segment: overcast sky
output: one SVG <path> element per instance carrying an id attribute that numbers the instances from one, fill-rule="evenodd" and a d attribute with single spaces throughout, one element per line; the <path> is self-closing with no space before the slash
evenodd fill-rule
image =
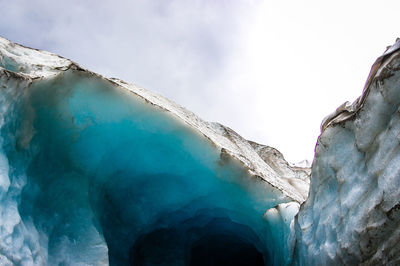
<path id="1" fill-rule="evenodd" d="M 217 121 L 230 127 L 246 138 L 278 148 L 291 162 L 312 158 L 321 120 L 346 100 L 353 101 L 360 94 L 372 63 L 400 34 L 398 15 L 400 1 L 358 1 L 288 0 L 284 1 L 238 0 L 134 0 L 130 1 L 82 0 L 56 1 L 52 0 L 1 0 L 0 35 L 21 44 L 50 51 L 71 59 L 85 67 L 110 77 L 117 77 L 160 93 L 193 111 L 205 120 Z"/>

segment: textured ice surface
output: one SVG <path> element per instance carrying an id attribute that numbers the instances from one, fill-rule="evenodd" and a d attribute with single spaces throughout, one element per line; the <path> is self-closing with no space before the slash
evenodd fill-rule
<path id="1" fill-rule="evenodd" d="M 302 265 L 400 265 L 400 259 L 400 114 L 400 53 L 398 40 L 373 66 L 362 96 L 351 105 L 345 104 L 325 120 L 322 127 L 323 132 L 318 140 L 312 171 L 310 194 L 306 202 L 301 206 L 300 211 L 295 220 L 295 230 L 297 242 L 295 248 L 296 263 Z"/>
<path id="2" fill-rule="evenodd" d="M 275 235 L 274 228 L 263 215 L 267 209 L 286 202 L 303 202 L 307 195 L 309 180 L 306 169 L 290 166 L 275 149 L 245 140 L 230 129 L 219 124 L 206 122 L 174 103 L 156 94 L 116 79 L 108 79 L 84 69 L 70 61 L 50 53 L 27 48 L 0 38 L 0 265 L 7 265 L 182 265 L 186 264 L 195 265 L 246 265 L 283 264 L 281 241 Z"/>
<path id="3" fill-rule="evenodd" d="M 290 166 L 276 149 L 246 140 L 224 125 L 206 122 L 180 106 L 159 95 L 117 79 L 108 79 L 84 69 L 75 63 L 50 53 L 27 48 L 0 38 L 0 265 L 290 265 L 355 265 L 400 264 L 400 152 L 400 50 L 400 42 L 389 48 L 374 64 L 362 95 L 353 104 L 345 103 L 323 121 L 313 163 L 310 192 L 307 200 L 310 181 L 308 163 Z"/>

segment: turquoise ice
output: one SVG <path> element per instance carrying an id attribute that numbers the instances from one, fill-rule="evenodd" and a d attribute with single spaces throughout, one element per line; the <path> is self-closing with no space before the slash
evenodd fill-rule
<path id="1" fill-rule="evenodd" d="M 291 169 L 287 164 L 284 168 L 272 165 L 273 160 L 288 164 L 271 148 L 247 141 L 222 125 L 205 122 L 180 107 L 156 104 L 168 100 L 153 94 L 147 98 L 140 95 L 141 90 L 134 91 L 126 88 L 122 81 L 104 78 L 81 68 L 72 62 L 48 53 L 20 47 L 21 50 L 3 51 L 0 73 L 1 133 L 0 168 L 0 261 L 4 264 L 40 265 L 278 265 L 285 261 L 284 253 L 286 242 L 280 239 L 282 227 L 265 220 L 264 212 L 278 204 L 304 197 L 297 189 L 306 184 L 306 174 Z M 27 61 L 14 59 L 20 51 Z M 272 154 L 279 157 L 263 157 L 261 153 Z"/>

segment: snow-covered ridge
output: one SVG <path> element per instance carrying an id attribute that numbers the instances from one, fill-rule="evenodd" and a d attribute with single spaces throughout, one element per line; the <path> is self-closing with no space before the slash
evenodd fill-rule
<path id="1" fill-rule="evenodd" d="M 129 84 L 121 80 L 113 78 L 107 78 L 83 68 L 74 62 L 54 54 L 36 49 L 32 49 L 12 42 L 6 39 L 0 37 L 0 68 L 4 69 L 3 73 L 7 74 L 12 72 L 16 75 L 26 77 L 32 80 L 39 79 L 46 79 L 64 72 L 69 69 L 77 70 L 86 72 L 91 75 L 95 75 L 132 92 L 144 99 L 149 103 L 159 107 L 171 113 L 207 138 L 218 147 L 221 149 L 221 153 L 226 153 L 243 163 L 248 169 L 250 173 L 261 178 L 277 189 L 281 191 L 283 195 L 293 200 L 301 203 L 307 198 L 309 185 L 309 178 L 307 174 L 308 168 L 292 168 L 283 158 L 281 154 L 268 156 L 267 161 L 260 152 L 259 146 L 246 140 L 230 129 L 217 123 L 210 123 L 203 120 L 188 110 L 158 94 L 147 90 L 133 84 Z"/>

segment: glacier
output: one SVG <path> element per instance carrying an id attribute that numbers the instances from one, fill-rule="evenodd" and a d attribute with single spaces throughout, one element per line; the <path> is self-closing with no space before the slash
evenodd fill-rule
<path id="1" fill-rule="evenodd" d="M 373 65 L 362 94 L 354 103 L 345 103 L 323 121 L 312 167 L 289 164 L 278 150 L 243 138 L 231 129 L 218 123 L 206 122 L 188 110 L 156 93 L 118 79 L 105 77 L 86 69 L 72 61 L 51 53 L 22 46 L 0 37 L 0 265 L 332 265 L 336 264 L 357 265 L 398 264 L 400 259 L 400 213 L 399 170 L 400 40 L 391 46 Z"/>
<path id="2" fill-rule="evenodd" d="M 398 38 L 396 43 L 388 48 L 385 53 L 376 60 L 372 67 L 363 91 L 362 95 L 351 104 L 347 102 L 343 104 L 323 121 L 321 128 L 322 132 L 317 142 L 312 170 L 310 193 L 295 219 L 292 231 L 295 235 L 295 248 L 292 248 L 298 265 L 400 265 L 400 154 L 399 150 L 400 130 L 400 42 Z"/>
<path id="3" fill-rule="evenodd" d="M 0 38 L 1 130 L 0 168 L 1 172 L 0 209 L 0 264 L 5 265 L 238 265 L 265 265 L 282 263 L 281 247 L 273 244 L 273 229 L 263 215 L 266 210 L 280 203 L 303 202 L 307 196 L 309 185 L 308 168 L 291 167 L 276 149 L 245 140 L 229 128 L 217 123 L 208 123 L 182 107 L 157 94 L 117 79 L 109 79 L 85 69 L 71 61 L 50 53 L 25 47 Z"/>

